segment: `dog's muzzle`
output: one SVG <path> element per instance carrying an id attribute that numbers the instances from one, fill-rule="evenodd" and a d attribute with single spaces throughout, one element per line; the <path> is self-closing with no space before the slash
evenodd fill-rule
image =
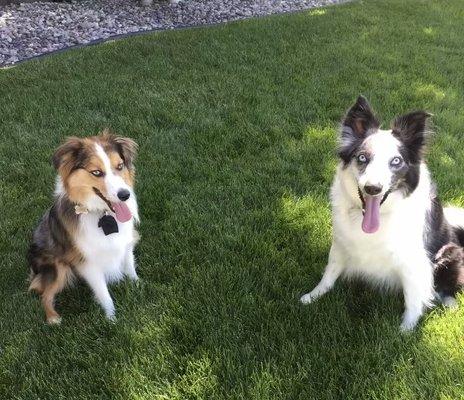
<path id="1" fill-rule="evenodd" d="M 358 185 L 358 195 L 360 200 L 362 204 L 362 209 L 364 213 L 365 207 L 365 202 L 364 197 L 361 190 Z M 391 189 L 388 189 L 385 193 L 380 203 L 381 206 L 386 200 L 388 196 L 391 192 Z"/>

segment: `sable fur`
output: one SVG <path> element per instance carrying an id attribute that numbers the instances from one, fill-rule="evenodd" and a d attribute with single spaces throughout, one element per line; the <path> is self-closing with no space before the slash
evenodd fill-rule
<path id="1" fill-rule="evenodd" d="M 58 174 L 57 184 L 53 203 L 50 209 L 44 214 L 33 235 L 33 239 L 28 252 L 28 260 L 30 267 L 30 289 L 40 294 L 48 323 L 56 323 L 61 320 L 54 307 L 55 296 L 77 275 L 88 282 L 109 318 L 114 317 L 114 307 L 106 288 L 106 282 L 117 279 L 124 273 L 133 279 L 137 279 L 132 251 L 138 236 L 133 226 L 134 220 L 138 220 L 137 204 L 132 189 L 135 175 L 134 162 L 137 146 L 131 139 L 119 137 L 106 130 L 98 136 L 87 138 L 71 137 L 55 151 L 52 160 Z M 121 231 L 110 238 L 102 235 L 96 226 L 98 220 L 104 212 L 111 212 L 109 201 L 118 201 L 114 192 L 116 190 L 129 189 L 132 196 L 128 203 L 134 219 L 124 224 L 118 223 Z M 111 255 L 119 251 L 125 254 L 123 259 L 111 259 Z M 104 176 L 98 178 L 92 174 L 93 169 L 101 169 Z M 92 251 L 92 240 L 95 240 L 95 246 L 103 246 L 102 250 Z M 104 260 L 109 260 L 109 263 L 121 263 L 121 267 L 113 265 L 105 265 Z M 90 228 L 94 230 L 93 237 L 88 237 Z M 96 195 L 95 191 L 100 191 L 102 199 Z"/>

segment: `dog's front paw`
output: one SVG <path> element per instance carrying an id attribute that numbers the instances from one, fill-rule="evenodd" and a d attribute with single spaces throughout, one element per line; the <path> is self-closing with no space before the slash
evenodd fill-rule
<path id="1" fill-rule="evenodd" d="M 128 279 L 133 282 L 138 282 L 140 278 L 139 277 L 135 272 L 132 274 L 127 274 Z"/>
<path id="2" fill-rule="evenodd" d="M 403 321 L 400 326 L 400 331 L 403 333 L 410 333 L 414 330 L 415 326 L 415 324 L 411 324 L 410 322 Z"/>
<path id="3" fill-rule="evenodd" d="M 300 301 L 301 303 L 307 305 L 305 304 L 310 304 L 314 299 L 313 295 L 312 297 L 311 294 L 312 293 L 308 293 L 304 295 L 300 298 Z"/>
<path id="4" fill-rule="evenodd" d="M 400 326 L 400 330 L 405 333 L 410 332 L 415 328 L 419 321 L 422 315 L 422 310 L 421 312 L 419 308 L 417 308 L 410 310 L 411 309 L 406 309 L 403 315 L 403 317 L 402 322 Z"/>
<path id="5" fill-rule="evenodd" d="M 55 315 L 50 317 L 47 319 L 47 324 L 50 325 L 60 325 L 61 323 L 61 317 L 59 315 Z"/>
<path id="6" fill-rule="evenodd" d="M 117 321 L 116 320 L 115 310 L 114 305 L 110 305 L 106 307 L 105 308 L 105 315 L 108 321 L 113 322 Z"/>
<path id="7" fill-rule="evenodd" d="M 113 323 L 116 322 L 116 316 L 113 312 L 113 314 L 106 314 L 106 318 L 109 322 Z"/>
<path id="8" fill-rule="evenodd" d="M 417 324 L 419 318 L 405 316 L 402 321 L 401 325 L 400 326 L 400 331 L 404 333 L 409 333 L 413 331 Z"/>

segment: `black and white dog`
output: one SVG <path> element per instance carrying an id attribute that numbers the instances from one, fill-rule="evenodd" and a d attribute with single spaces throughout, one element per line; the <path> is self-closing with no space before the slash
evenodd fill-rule
<path id="1" fill-rule="evenodd" d="M 453 208 L 443 209 L 437 195 L 427 167 L 424 161 L 424 152 L 429 134 L 426 123 L 430 115 L 423 111 L 417 111 L 395 118 L 390 130 L 382 130 L 366 99 L 360 96 L 342 121 L 339 153 L 340 161 L 331 190 L 333 230 L 333 240 L 326 269 L 320 282 L 311 292 L 302 296 L 301 303 L 308 304 L 329 291 L 340 276 L 363 278 L 382 287 L 403 289 L 405 308 L 401 329 L 405 331 L 413 329 L 427 307 L 431 306 L 436 297 L 448 305 L 455 305 L 455 295 L 464 282 L 464 253 L 461 247 L 464 243 L 464 210 Z"/>

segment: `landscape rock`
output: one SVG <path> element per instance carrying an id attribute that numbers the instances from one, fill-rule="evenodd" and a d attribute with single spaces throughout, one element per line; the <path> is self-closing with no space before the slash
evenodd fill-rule
<path id="1" fill-rule="evenodd" d="M 196 0 L 157 0 L 149 4 L 150 0 L 73 0 L 69 2 L 35 2 L 0 6 L 0 67 L 53 51 L 102 39 L 106 39 L 112 36 L 156 29 L 169 29 L 217 23 L 286 12 L 298 11 L 333 4 L 345 2 L 349 0 Z"/>

